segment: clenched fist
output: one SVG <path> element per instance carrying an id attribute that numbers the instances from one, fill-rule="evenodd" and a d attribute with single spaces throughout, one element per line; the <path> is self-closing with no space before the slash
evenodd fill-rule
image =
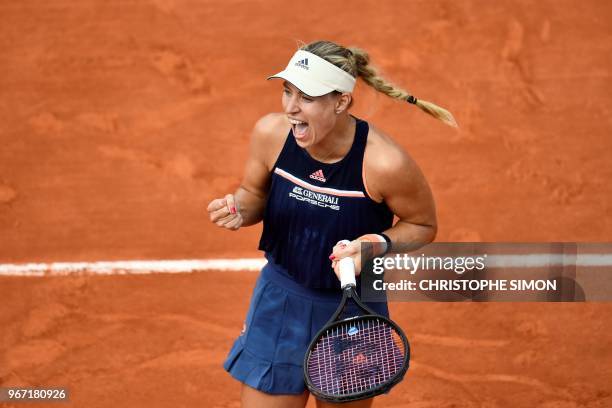
<path id="1" fill-rule="evenodd" d="M 210 202 L 207 208 L 211 222 L 215 223 L 217 226 L 226 228 L 232 230 L 237 230 L 243 225 L 243 218 L 236 203 L 232 194 L 228 194 L 223 198 L 214 200 Z"/>

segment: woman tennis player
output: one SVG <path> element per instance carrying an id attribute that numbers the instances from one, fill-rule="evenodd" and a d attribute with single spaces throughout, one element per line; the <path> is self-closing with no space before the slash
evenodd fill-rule
<path id="1" fill-rule="evenodd" d="M 413 160 L 391 137 L 372 125 L 351 115 L 352 93 L 357 77 L 380 92 L 406 103 L 414 104 L 431 115 L 451 125 L 456 125 L 449 112 L 431 103 L 420 100 L 384 80 L 369 63 L 369 55 L 361 49 L 344 47 L 328 41 L 318 41 L 301 47 L 293 56 L 284 70 L 270 77 L 283 80 L 282 113 L 271 113 L 261 118 L 254 127 L 250 152 L 242 183 L 235 193 L 212 201 L 207 208 L 211 221 L 221 227 L 234 230 L 263 221 L 263 231 L 259 245 L 268 262 L 261 272 L 252 296 L 244 330 L 235 342 L 224 365 L 225 370 L 242 383 L 242 407 L 304 407 L 308 398 L 303 376 L 303 358 L 309 343 L 334 312 L 342 296 L 337 277 L 337 260 L 352 256 L 359 275 L 361 242 L 373 242 L 374 251 L 367 256 L 376 256 L 389 250 L 394 243 L 430 243 L 436 235 L 436 219 L 433 198 L 425 178 Z M 383 316 L 388 316 L 387 303 L 370 303 L 370 307 Z M 348 407 L 370 407 L 370 399 L 343 404 Z M 317 407 L 334 405 L 317 400 Z M 336 244 L 342 240 L 350 240 L 349 244 Z M 399 220 L 393 225 L 394 214 Z"/>

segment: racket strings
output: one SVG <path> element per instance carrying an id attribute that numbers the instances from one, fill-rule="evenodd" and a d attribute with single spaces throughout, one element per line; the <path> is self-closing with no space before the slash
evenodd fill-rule
<path id="1" fill-rule="evenodd" d="M 344 395 L 367 391 L 380 386 L 395 376 L 402 368 L 406 351 L 401 336 L 387 323 L 379 319 L 360 319 L 356 321 L 343 323 L 330 329 L 319 339 L 310 355 L 307 370 L 313 385 L 322 392 L 329 395 Z"/>

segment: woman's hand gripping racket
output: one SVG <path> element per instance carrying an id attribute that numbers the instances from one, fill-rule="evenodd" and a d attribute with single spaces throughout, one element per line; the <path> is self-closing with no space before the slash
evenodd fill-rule
<path id="1" fill-rule="evenodd" d="M 408 340 L 400 327 L 388 319 L 374 312 L 361 302 L 356 292 L 355 268 L 352 258 L 344 258 L 339 261 L 340 278 L 343 296 L 339 306 L 331 318 L 310 343 L 304 362 L 304 373 L 307 386 L 311 393 L 321 400 L 332 402 L 344 402 L 369 398 L 386 392 L 402 380 L 409 365 L 410 352 Z M 362 310 L 363 314 L 346 318 L 340 318 L 350 299 Z"/>

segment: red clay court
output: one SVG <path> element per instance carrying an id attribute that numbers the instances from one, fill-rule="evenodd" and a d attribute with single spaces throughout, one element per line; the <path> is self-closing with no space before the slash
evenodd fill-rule
<path id="1" fill-rule="evenodd" d="M 458 132 L 409 106 L 377 95 L 363 85 L 358 86 L 353 113 L 392 134 L 420 164 L 436 197 L 439 226 L 437 241 L 570 242 L 606 242 L 612 235 L 612 171 L 609 154 L 612 144 L 612 29 L 612 4 L 604 1 L 387 1 L 381 2 L 183 1 L 173 0 L 49 2 L 27 0 L 0 3 L 0 263 L 209 259 L 262 257 L 256 250 L 260 226 L 229 233 L 210 224 L 203 208 L 212 199 L 233 191 L 241 180 L 251 127 L 262 114 L 280 110 L 280 85 L 264 79 L 284 66 L 300 41 L 327 39 L 367 49 L 383 74 L 415 95 L 451 110 L 461 127 Z M 257 272 L 204 271 L 178 274 L 23 276 L 0 276 L 0 386 L 67 386 L 71 391 L 71 407 L 239 407 L 239 386 L 220 366 L 241 327 Z M 479 407 L 600 408 L 612 406 L 612 306 L 607 303 L 396 303 L 391 304 L 392 317 L 406 330 L 413 350 L 411 367 L 404 381 L 374 405 L 380 407 Z"/>

